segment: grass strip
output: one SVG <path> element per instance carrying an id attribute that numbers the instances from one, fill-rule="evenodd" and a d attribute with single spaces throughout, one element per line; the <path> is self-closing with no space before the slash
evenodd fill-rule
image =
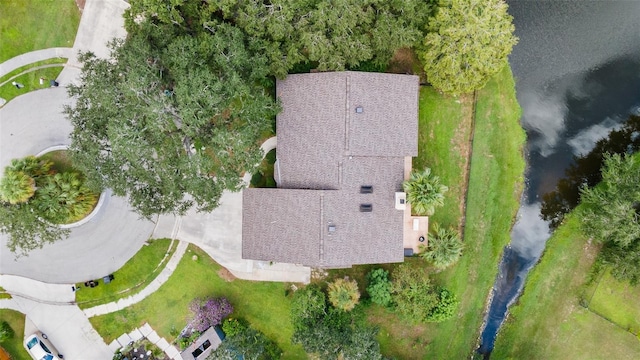
<path id="1" fill-rule="evenodd" d="M 32 91 L 49 88 L 50 86 L 49 80 L 57 78 L 64 67 L 62 66 L 54 67 L 41 68 L 19 76 L 1 86 L 0 87 L 0 98 L 1 98 L 8 102 L 16 97 Z M 21 88 L 18 88 L 11 83 L 14 81 L 25 86 Z M 45 78 L 44 84 L 40 84 L 40 78 Z"/>
<path id="2" fill-rule="evenodd" d="M 84 309 L 111 302 L 133 295 L 143 289 L 154 280 L 156 276 L 160 273 L 175 250 L 177 245 L 175 244 L 170 249 L 171 239 L 158 239 L 148 241 L 133 257 L 118 270 L 113 274 L 115 279 L 108 284 L 101 282 L 99 286 L 92 288 L 87 288 L 81 283 L 76 285 L 79 289 L 76 293 L 76 302 L 80 308 Z"/>
<path id="3" fill-rule="evenodd" d="M 572 213 L 567 216 L 564 223 L 557 229 L 547 243 L 544 255 L 528 276 L 523 293 L 516 304 L 510 310 L 510 314 L 498 335 L 491 358 L 499 359 L 637 359 L 640 352 L 640 343 L 634 335 L 581 305 L 586 282 L 599 248 L 589 242 L 581 232 L 578 218 Z"/>
<path id="4" fill-rule="evenodd" d="M 241 280 L 226 281 L 219 275 L 226 271 L 203 251 L 193 245 L 189 245 L 187 252 L 168 281 L 157 291 L 139 303 L 118 312 L 91 318 L 91 323 L 108 344 L 122 334 L 142 325 L 147 322 L 163 337 L 170 342 L 174 340 L 181 329 L 185 326 L 192 316 L 188 306 L 193 299 L 210 296 L 227 297 L 234 307 L 232 316 L 246 319 L 256 328 L 278 343 L 284 352 L 283 359 L 305 359 L 306 355 L 301 347 L 292 345 L 291 340 L 293 329 L 290 317 L 290 299 L 285 295 L 286 284 L 271 282 L 256 282 Z"/>
<path id="5" fill-rule="evenodd" d="M 32 359 L 23 346 L 25 319 L 25 315 L 16 311 L 8 309 L 0 309 L 0 321 L 7 321 L 13 330 L 15 335 L 10 339 L 0 342 L 0 346 L 8 352 L 12 360 L 30 360 Z"/>
<path id="6" fill-rule="evenodd" d="M 51 59 L 43 60 L 20 67 L 8 73 L 0 78 L 0 85 L 7 81 L 8 81 L 13 77 L 20 74 L 25 73 L 40 67 L 50 66 L 57 65 L 63 65 L 67 63 L 68 59 L 66 58 L 53 58 Z"/>
<path id="7" fill-rule="evenodd" d="M 54 47 L 72 47 L 75 39 L 80 19 L 80 12 L 74 0 L 9 0 L 11 1 L 0 1 L 0 32 L 2 36 L 0 43 L 0 63 L 21 54 L 37 50 Z"/>

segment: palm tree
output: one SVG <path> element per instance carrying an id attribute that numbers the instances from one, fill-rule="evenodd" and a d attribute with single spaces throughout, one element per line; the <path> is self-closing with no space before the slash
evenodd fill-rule
<path id="1" fill-rule="evenodd" d="M 0 181 L 0 199 L 11 204 L 17 204 L 26 202 L 34 195 L 36 188 L 34 179 L 22 171 L 15 171 L 7 167 L 5 170 L 5 174 Z"/>
<path id="2" fill-rule="evenodd" d="M 433 225 L 433 232 L 429 234 L 428 245 L 426 246 L 421 246 L 421 251 L 420 256 L 428 260 L 435 266 L 442 269 L 451 265 L 458 261 L 462 253 L 464 246 L 459 236 L 458 232 L 451 228 L 448 229 L 441 227 L 435 222 Z"/>
<path id="3" fill-rule="evenodd" d="M 34 202 L 38 212 L 45 218 L 50 221 L 56 223 L 66 223 L 76 221 L 85 216 L 93 207 L 97 200 L 97 195 L 91 191 L 86 187 L 78 174 L 73 172 L 66 172 L 64 173 L 58 173 L 52 176 L 47 177 L 47 181 L 38 191 Z"/>
<path id="4" fill-rule="evenodd" d="M 439 177 L 431 174 L 431 168 L 426 168 L 421 172 L 413 171 L 409 180 L 403 182 L 403 188 L 407 195 L 407 201 L 412 207 L 412 212 L 419 215 L 432 216 L 436 207 L 444 206 L 444 193 L 448 191 L 448 187 L 440 183 Z"/>
<path id="5" fill-rule="evenodd" d="M 345 311 L 351 311 L 359 301 L 360 295 L 357 284 L 355 280 L 350 280 L 347 278 L 342 279 L 337 279 L 333 282 L 328 284 L 328 290 L 329 300 L 335 308 Z"/>

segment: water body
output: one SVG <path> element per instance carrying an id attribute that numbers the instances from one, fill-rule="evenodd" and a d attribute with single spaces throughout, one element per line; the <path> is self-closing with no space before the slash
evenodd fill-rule
<path id="1" fill-rule="evenodd" d="M 629 114 L 640 112 L 640 27 L 636 24 L 640 13 L 640 1 L 508 1 L 520 41 L 509 58 L 516 81 L 517 98 L 523 110 L 521 122 L 527 133 L 525 188 L 517 221 L 511 233 L 511 244 L 505 248 L 492 294 L 492 298 L 481 336 L 479 352 L 487 358 L 492 350 L 497 332 L 506 316 L 508 306 L 514 302 L 522 289 L 527 273 L 537 262 L 551 233 L 548 223 L 540 218 L 541 196 L 554 189 L 575 156 L 588 153 L 599 139 L 606 137 L 610 131 L 619 127 Z"/>

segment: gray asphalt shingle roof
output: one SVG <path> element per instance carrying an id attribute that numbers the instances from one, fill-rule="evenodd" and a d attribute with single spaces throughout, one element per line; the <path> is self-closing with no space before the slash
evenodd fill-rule
<path id="1" fill-rule="evenodd" d="M 405 156 L 417 156 L 418 76 L 354 72 L 334 72 L 290 75 L 284 80 L 277 82 L 277 94 L 282 102 L 283 110 L 277 117 L 277 165 L 279 169 L 278 189 L 245 189 L 243 196 L 243 258 L 292 263 L 323 267 L 348 267 L 355 264 L 397 262 L 403 261 L 403 212 L 395 209 L 394 194 L 401 190 Z M 374 192 L 366 194 L 360 192 L 361 186 L 371 186 Z M 371 212 L 361 212 L 361 204 L 371 205 Z M 335 232 L 329 232 L 329 225 L 335 226 Z"/>

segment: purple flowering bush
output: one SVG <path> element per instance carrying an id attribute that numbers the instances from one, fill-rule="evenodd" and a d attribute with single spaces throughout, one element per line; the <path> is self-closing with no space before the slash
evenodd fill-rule
<path id="1" fill-rule="evenodd" d="M 209 327 L 221 324 L 223 319 L 230 315 L 233 311 L 233 307 L 227 299 L 222 297 L 223 298 L 214 298 L 196 299 L 192 301 L 189 307 L 194 314 L 194 317 L 191 323 L 194 330 L 201 332 L 205 332 Z"/>

